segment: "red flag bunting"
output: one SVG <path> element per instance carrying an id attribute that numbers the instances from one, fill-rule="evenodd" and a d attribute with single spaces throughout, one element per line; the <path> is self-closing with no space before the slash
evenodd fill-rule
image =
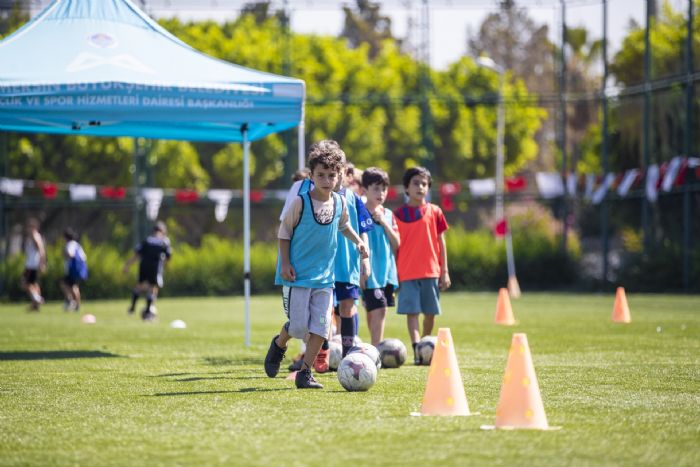
<path id="1" fill-rule="evenodd" d="M 452 196 L 443 195 L 441 198 L 441 207 L 443 211 L 447 212 L 451 212 L 455 210 L 455 204 Z"/>
<path id="2" fill-rule="evenodd" d="M 262 191 L 258 190 L 251 190 L 250 193 L 250 198 L 251 202 L 258 203 L 262 201 L 264 197 L 264 193 Z"/>
<path id="3" fill-rule="evenodd" d="M 197 201 L 200 198 L 197 192 L 193 190 L 188 190 L 184 189 L 182 190 L 176 190 L 175 195 L 175 200 L 180 203 L 189 203 Z"/>
<path id="4" fill-rule="evenodd" d="M 524 176 L 516 176 L 512 177 L 507 177 L 505 180 L 505 187 L 507 192 L 515 192 L 524 190 L 527 186 L 526 180 Z"/>
<path id="5" fill-rule="evenodd" d="M 39 184 L 42 190 L 43 194 L 46 199 L 52 199 L 56 198 L 57 194 L 57 184 L 50 182 L 40 182 Z"/>
<path id="6" fill-rule="evenodd" d="M 116 199 L 120 200 L 125 198 L 126 194 L 126 189 L 123 187 L 113 187 L 108 186 L 100 188 L 100 196 L 111 199 Z"/>
<path id="7" fill-rule="evenodd" d="M 682 162 L 675 180 L 674 183 L 675 186 L 682 186 L 685 182 L 686 174 L 688 170 L 688 162 L 685 158 Z"/>
<path id="8" fill-rule="evenodd" d="M 389 186 L 387 192 L 387 201 L 392 201 L 396 200 L 398 196 L 398 192 L 394 186 Z"/>
<path id="9" fill-rule="evenodd" d="M 505 237 L 506 234 L 508 230 L 508 226 L 507 221 L 505 218 L 497 222 L 497 223 L 494 228 L 494 234 L 495 236 L 500 238 Z"/>
<path id="10" fill-rule="evenodd" d="M 443 196 L 452 196 L 456 194 L 460 191 L 460 184 L 458 183 L 443 183 L 440 187 L 440 194 Z"/>

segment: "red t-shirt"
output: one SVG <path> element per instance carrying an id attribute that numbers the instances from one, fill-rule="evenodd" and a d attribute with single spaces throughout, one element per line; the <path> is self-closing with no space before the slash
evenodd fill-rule
<path id="1" fill-rule="evenodd" d="M 394 211 L 400 238 L 400 244 L 396 259 L 399 281 L 440 277 L 440 258 L 441 252 L 440 235 L 449 228 L 441 208 L 433 204 L 427 203 L 419 207 L 404 205 Z"/>

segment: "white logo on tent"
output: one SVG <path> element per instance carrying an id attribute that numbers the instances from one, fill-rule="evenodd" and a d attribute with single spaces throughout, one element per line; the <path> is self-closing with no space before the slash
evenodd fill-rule
<path id="1" fill-rule="evenodd" d="M 69 72 L 77 72 L 100 67 L 106 65 L 110 65 L 121 68 L 142 73 L 151 74 L 155 74 L 155 71 L 132 56 L 127 54 L 121 54 L 110 57 L 106 57 L 86 52 L 82 52 L 70 63 L 66 69 Z"/>

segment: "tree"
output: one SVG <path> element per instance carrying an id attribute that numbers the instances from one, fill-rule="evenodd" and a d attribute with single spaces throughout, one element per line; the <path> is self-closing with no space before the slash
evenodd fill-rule
<path id="1" fill-rule="evenodd" d="M 391 18 L 381 15 L 380 10 L 380 4 L 367 0 L 356 0 L 356 8 L 354 9 L 347 6 L 343 6 L 345 17 L 344 27 L 340 37 L 346 38 L 350 47 L 355 48 L 363 44 L 369 44 L 369 56 L 372 60 L 378 55 L 384 40 L 393 39 L 391 31 Z"/>

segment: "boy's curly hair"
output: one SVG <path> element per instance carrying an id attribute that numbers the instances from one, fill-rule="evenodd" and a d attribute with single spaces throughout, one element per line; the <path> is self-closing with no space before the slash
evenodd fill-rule
<path id="1" fill-rule="evenodd" d="M 389 187 L 389 178 L 387 173 L 383 170 L 377 167 L 371 167 L 366 169 L 365 169 L 362 175 L 362 186 L 365 188 L 369 188 L 370 185 L 374 184 L 378 184 L 384 187 Z"/>
<path id="2" fill-rule="evenodd" d="M 317 165 L 322 165 L 324 168 L 333 170 L 340 173 L 346 165 L 346 158 L 344 152 L 336 141 L 332 140 L 321 140 L 311 145 L 309 149 L 307 166 L 312 174 Z"/>
<path id="3" fill-rule="evenodd" d="M 408 188 L 411 180 L 414 176 L 418 175 L 426 177 L 428 180 L 428 186 L 431 187 L 432 185 L 432 179 L 430 171 L 424 167 L 413 167 L 406 170 L 403 177 L 403 184 L 405 188 Z"/>

